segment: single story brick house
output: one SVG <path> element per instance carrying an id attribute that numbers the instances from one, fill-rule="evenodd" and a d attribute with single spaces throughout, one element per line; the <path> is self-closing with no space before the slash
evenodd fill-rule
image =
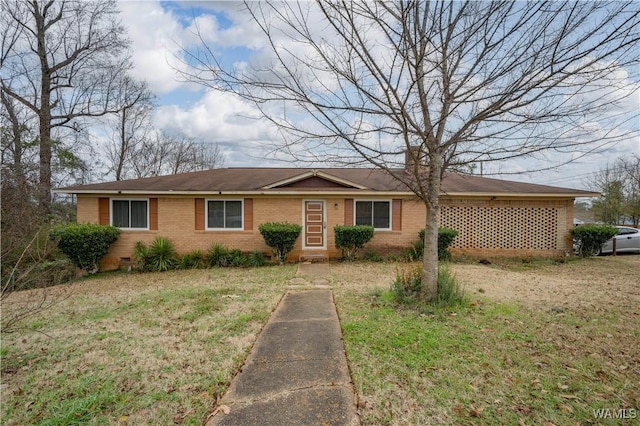
<path id="1" fill-rule="evenodd" d="M 334 225 L 369 224 L 375 227 L 374 237 L 365 248 L 382 254 L 400 251 L 416 240 L 425 223 L 425 206 L 410 190 L 384 170 L 359 168 L 223 168 L 165 176 L 65 187 L 55 192 L 77 195 L 77 222 L 112 224 L 121 228 L 122 232 L 102 263 L 103 270 L 116 268 L 132 258 L 136 241 L 150 242 L 157 236 L 167 236 L 181 254 L 197 248 L 205 250 L 216 242 L 232 249 L 270 251 L 258 230 L 260 224 L 266 222 L 288 222 L 303 225 L 303 231 L 289 259 L 296 260 L 307 255 L 341 256 L 334 244 Z M 452 246 L 452 252 L 480 255 L 533 256 L 560 256 L 572 248 L 569 232 L 573 225 L 573 204 L 576 197 L 597 196 L 593 192 L 508 181 L 448 172 L 442 181 L 440 225 L 460 232 Z"/>

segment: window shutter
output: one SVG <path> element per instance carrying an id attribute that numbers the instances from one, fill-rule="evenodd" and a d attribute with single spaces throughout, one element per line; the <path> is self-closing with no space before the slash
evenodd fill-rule
<path id="1" fill-rule="evenodd" d="M 195 230 L 205 230 L 205 202 L 204 198 L 195 198 Z"/>
<path id="2" fill-rule="evenodd" d="M 392 199 L 392 231 L 402 231 L 402 199 Z"/>
<path id="3" fill-rule="evenodd" d="M 110 225 L 110 202 L 109 198 L 98 198 L 98 223 L 101 225 Z"/>
<path id="4" fill-rule="evenodd" d="M 352 199 L 345 199 L 344 202 L 344 225 L 353 225 L 354 223 L 353 212 L 353 204 L 354 200 Z"/>
<path id="5" fill-rule="evenodd" d="M 244 198 L 244 230 L 249 231 L 253 230 L 253 198 Z"/>
<path id="6" fill-rule="evenodd" d="M 149 201 L 149 229 L 152 230 L 158 230 L 158 198 L 150 198 Z"/>

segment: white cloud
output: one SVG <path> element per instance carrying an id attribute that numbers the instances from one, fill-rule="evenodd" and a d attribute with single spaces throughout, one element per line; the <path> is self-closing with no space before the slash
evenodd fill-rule
<path id="1" fill-rule="evenodd" d="M 204 40 L 214 53 L 231 51 L 226 59 L 235 61 L 238 69 L 272 63 L 273 56 L 259 27 L 252 20 L 241 2 L 186 2 L 163 4 L 156 1 L 120 2 L 123 22 L 127 27 L 133 44 L 136 77 L 147 80 L 154 91 L 159 94 L 180 90 L 201 90 L 198 86 L 188 85 L 179 81 L 175 69 L 185 69 L 183 49 L 197 48 Z M 203 94 L 201 99 L 189 106 L 163 105 L 158 109 L 155 119 L 157 127 L 171 131 L 180 131 L 190 136 L 220 144 L 228 166 L 266 165 L 265 152 L 274 146 L 272 141 L 282 140 L 277 131 L 267 121 L 255 119 L 259 116 L 257 109 L 234 95 L 211 91 Z M 640 144 L 636 138 L 612 145 L 602 155 L 581 159 L 574 165 L 561 167 L 558 172 L 534 175 L 531 179 L 543 182 L 545 178 L 578 175 L 606 166 L 606 162 L 627 152 L 640 152 Z M 638 82 L 621 68 L 609 80 L 621 82 L 620 90 L 628 91 L 629 96 L 597 120 L 585 116 L 585 129 L 589 126 L 591 134 L 603 133 L 607 128 L 602 121 L 609 114 L 623 114 L 639 107 Z M 284 34 L 277 34 L 275 44 L 310 60 L 316 59 L 307 46 L 297 44 Z M 328 44 L 334 36 L 312 8 L 309 15 L 313 33 L 321 35 Z M 314 87 L 320 92 L 335 88 L 337 83 L 318 71 Z M 521 161 L 513 161 L 503 165 L 502 171 L 516 171 L 536 168 L 534 164 Z M 606 96 L 600 89 L 582 94 L 582 102 Z M 381 34 L 369 33 L 368 37 L 382 46 L 384 39 Z M 391 62 L 383 48 L 377 55 Z M 287 106 L 289 117 L 300 111 Z M 530 179 L 527 177 L 503 176 L 508 179 Z M 633 129 L 638 129 L 638 123 L 626 123 Z M 582 187 L 578 182 L 568 186 Z M 257 1 L 252 7 L 262 7 Z"/>
<path id="2" fill-rule="evenodd" d="M 157 127 L 172 132 L 180 132 L 192 137 L 208 142 L 219 144 L 227 159 L 226 166 L 246 166 L 250 164 L 263 165 L 266 153 L 269 149 L 273 147 L 270 141 L 278 139 L 277 130 L 265 120 L 259 118 L 259 113 L 254 107 L 232 94 L 215 91 L 208 91 L 200 100 L 188 108 L 184 109 L 176 105 L 167 105 L 159 107 L 153 120 Z"/>
<path id="3" fill-rule="evenodd" d="M 181 80 L 176 70 L 187 70 L 185 50 L 202 47 L 203 41 L 211 50 L 216 53 L 222 49 L 239 47 L 255 51 L 265 46 L 265 41 L 259 28 L 239 3 L 226 4 L 197 2 L 192 4 L 185 2 L 174 3 L 169 8 L 157 1 L 120 1 L 119 3 L 123 25 L 127 28 L 128 35 L 132 42 L 133 60 L 135 67 L 132 73 L 134 77 L 148 82 L 152 90 L 158 94 L 166 93 L 189 86 Z M 223 28 L 216 13 L 224 13 L 224 18 L 229 23 Z"/>
<path id="4" fill-rule="evenodd" d="M 177 78 L 175 69 L 183 66 L 180 58 L 182 41 L 185 37 L 185 32 L 175 15 L 165 9 L 157 2 L 145 1 L 135 2 L 120 2 L 121 15 L 123 23 L 127 28 L 129 36 L 132 42 L 133 58 L 135 68 L 132 73 L 134 77 L 148 82 L 152 91 L 156 93 L 166 93 L 179 88 L 182 84 Z"/>
<path id="5" fill-rule="evenodd" d="M 210 10 L 212 14 L 223 14 L 225 19 L 229 21 L 229 25 L 223 27 L 218 24 L 214 41 L 221 47 L 236 47 L 241 46 L 253 50 L 258 50 L 266 46 L 266 40 L 262 31 L 250 15 L 243 2 L 237 1 L 208 1 L 206 2 L 179 2 L 184 11 L 188 11 L 190 7 L 195 7 L 202 11 Z M 205 13 L 199 16 L 216 16 Z M 204 26 L 200 29 L 206 29 Z"/>

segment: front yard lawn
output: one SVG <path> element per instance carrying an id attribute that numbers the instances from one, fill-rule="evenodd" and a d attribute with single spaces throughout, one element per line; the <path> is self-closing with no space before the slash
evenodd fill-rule
<path id="1" fill-rule="evenodd" d="M 640 257 L 626 257 L 589 259 L 569 264 L 547 265 L 525 270 L 497 266 L 454 265 L 454 271 L 468 283 L 472 301 L 470 306 L 453 310 L 398 307 L 384 291 L 395 270 L 389 265 L 362 268 L 356 272 L 350 267 L 340 265 L 332 268 L 337 303 L 351 370 L 359 398 L 359 412 L 364 425 L 450 424 L 506 425 L 637 424 L 640 410 Z M 545 280 L 556 281 L 557 299 L 537 292 L 551 291 Z M 574 298 L 563 298 L 565 291 Z M 352 285 L 361 287 L 355 292 Z"/>
<path id="2" fill-rule="evenodd" d="M 331 283 L 342 324 L 347 355 L 358 396 L 359 411 L 363 425 L 449 424 L 490 425 L 518 424 L 522 425 L 633 424 L 637 419 L 596 418 L 595 409 L 605 416 L 640 416 L 640 256 L 620 256 L 580 260 L 564 264 L 489 265 L 453 264 L 453 270 L 469 290 L 471 305 L 453 310 L 395 306 L 386 293 L 399 266 L 391 263 L 331 264 Z M 1 336 L 1 423 L 8 425 L 37 424 L 202 424 L 250 350 L 252 343 L 290 283 L 296 265 L 250 269 L 214 269 L 142 274 L 113 274 L 82 280 L 53 290 L 70 295 L 50 309 L 27 320 L 28 331 Z M 4 315 L 31 293 L 21 291 L 1 307 Z"/>
<path id="3" fill-rule="evenodd" d="M 284 286 L 295 273 L 295 265 L 252 269 L 211 269 L 142 274 L 107 274 L 100 278 L 91 278 L 52 290 L 54 294 L 66 288 L 69 295 L 49 310 L 29 318 L 26 326 L 34 330 L 2 336 L 2 414 L 0 423 L 4 425 L 121 424 L 141 425 L 202 424 L 244 360 L 257 334 L 282 296 Z M 12 296 L 2 308 L 5 315 L 30 293 L 22 292 Z"/>

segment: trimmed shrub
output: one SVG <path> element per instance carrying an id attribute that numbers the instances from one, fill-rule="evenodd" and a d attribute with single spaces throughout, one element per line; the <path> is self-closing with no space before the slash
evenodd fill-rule
<path id="1" fill-rule="evenodd" d="M 335 239 L 335 244 L 336 248 L 341 249 L 343 258 L 349 261 L 353 261 L 356 257 L 357 251 L 373 238 L 374 232 L 374 227 L 367 225 L 337 225 L 334 227 Z"/>
<path id="2" fill-rule="evenodd" d="M 86 224 L 75 224 L 59 225 L 52 228 L 49 234 L 50 239 L 57 242 L 58 247 L 72 262 L 77 267 L 90 273 L 94 273 L 98 271 L 100 262 L 107 253 L 111 244 L 117 240 L 120 230 L 114 226 L 85 223 Z"/>
<path id="3" fill-rule="evenodd" d="M 617 234 L 617 228 L 609 225 L 593 225 L 582 225 L 572 229 L 571 234 L 576 244 L 578 255 L 582 257 L 587 257 L 598 254 L 607 240 L 608 240 Z"/>
<path id="4" fill-rule="evenodd" d="M 451 258 L 451 254 L 448 249 L 457 235 L 458 235 L 458 231 L 448 228 L 438 228 L 438 260 L 448 260 Z M 413 260 L 417 260 L 423 257 L 424 247 L 425 229 L 421 229 L 419 232 L 419 239 L 413 246 L 417 257 Z"/>
<path id="5" fill-rule="evenodd" d="M 288 254 L 293 248 L 297 239 L 302 231 L 302 226 L 295 224 L 269 222 L 259 225 L 259 230 L 264 239 L 266 244 L 272 249 L 274 257 L 281 264 L 285 263 Z"/>
<path id="6" fill-rule="evenodd" d="M 446 228 L 438 228 L 438 260 L 450 260 L 451 254 L 449 248 L 455 238 L 458 234 L 457 230 Z"/>

